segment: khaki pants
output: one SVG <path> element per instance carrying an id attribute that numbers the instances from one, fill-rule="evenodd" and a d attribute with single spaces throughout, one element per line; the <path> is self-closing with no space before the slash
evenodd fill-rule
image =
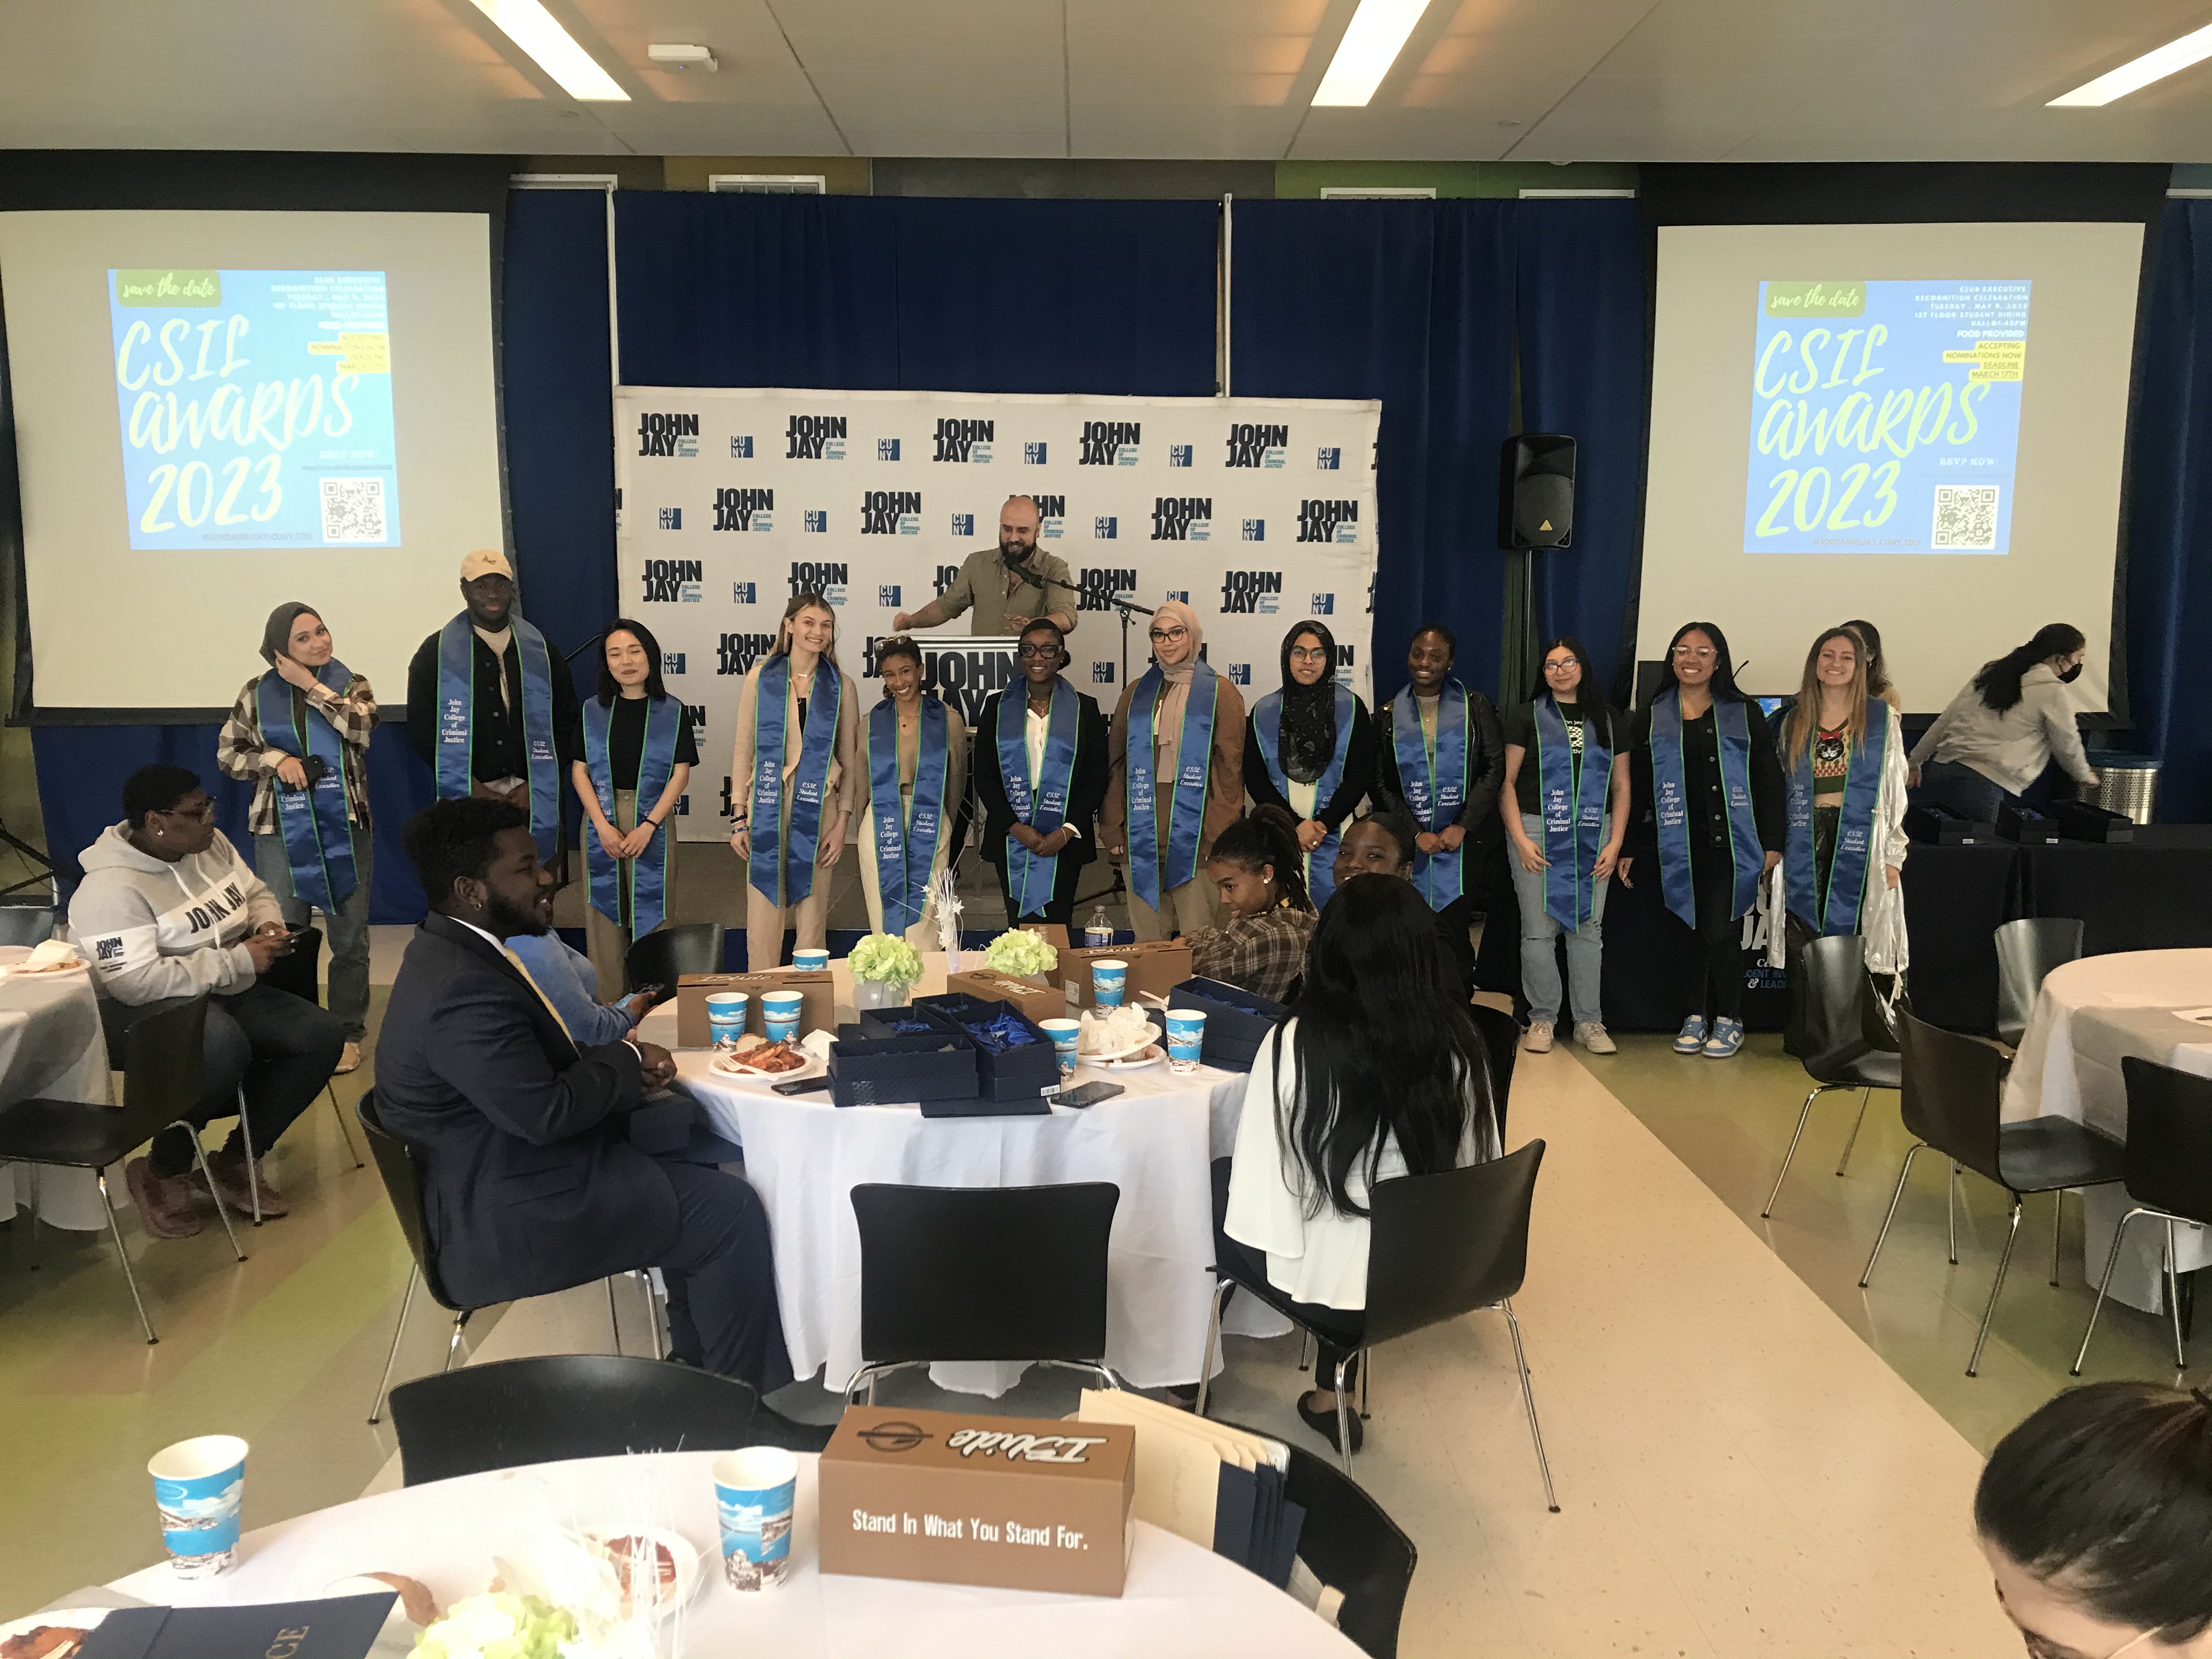
<path id="1" fill-rule="evenodd" d="M 748 884 L 746 890 L 747 970 L 755 972 L 782 964 L 781 947 L 783 933 L 787 926 L 796 930 L 795 949 L 819 949 L 826 945 L 826 919 L 833 868 L 817 867 L 811 894 L 795 903 L 781 907 Z M 852 856 L 849 848 L 844 856 Z"/>
<path id="2" fill-rule="evenodd" d="M 1215 905 L 1216 890 L 1201 872 L 1191 880 L 1163 893 L 1161 906 L 1157 909 L 1145 902 L 1130 884 L 1127 897 L 1133 930 L 1138 942 L 1160 941 L 1170 938 L 1170 930 L 1185 937 L 1216 925 Z"/>
<path id="3" fill-rule="evenodd" d="M 884 932 L 879 875 L 873 857 L 874 837 L 873 807 L 860 817 L 859 830 L 844 856 L 858 859 L 861 888 L 872 933 Z M 905 931 L 903 938 L 919 951 L 939 949 L 934 893 L 926 897 L 921 917 Z M 951 839 L 951 826 L 947 823 L 939 838 L 931 872 L 933 878 L 945 868 Z M 823 878 L 817 873 L 817 884 Z"/>
<path id="4" fill-rule="evenodd" d="M 628 990 L 624 963 L 628 949 L 635 936 L 630 929 L 591 906 L 588 888 L 589 856 L 583 861 L 586 875 L 586 954 L 597 973 L 601 1002 L 617 1000 Z M 614 793 L 613 824 L 625 833 L 638 823 L 635 792 L 617 789 Z M 673 899 L 677 854 L 672 823 L 664 823 L 655 836 L 666 838 L 666 876 L 664 886 L 664 909 Z M 582 833 L 588 842 L 597 834 L 587 820 Z M 669 925 L 666 915 L 659 927 Z"/>

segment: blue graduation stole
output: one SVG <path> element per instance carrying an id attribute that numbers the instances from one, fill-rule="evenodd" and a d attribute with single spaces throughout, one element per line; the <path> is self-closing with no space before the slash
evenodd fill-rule
<path id="1" fill-rule="evenodd" d="M 1356 701 L 1352 690 L 1340 684 L 1334 687 L 1336 741 L 1332 757 L 1314 786 L 1316 812 L 1336 794 L 1343 781 Z M 1279 744 L 1282 691 L 1267 693 L 1254 707 L 1252 718 L 1267 775 L 1279 793 L 1289 801 L 1290 781 L 1279 760 Z M 1334 890 L 1334 860 L 1340 841 L 1340 832 L 1332 830 L 1316 848 L 1304 855 L 1304 881 L 1316 911 L 1324 907 Z"/>
<path id="2" fill-rule="evenodd" d="M 541 862 L 551 862 L 558 851 L 561 822 L 558 766 L 553 732 L 552 661 L 544 636 L 517 614 L 508 619 L 521 665 L 523 725 L 531 827 Z M 473 628 L 465 611 L 446 623 L 440 635 L 435 786 L 439 799 L 466 798 L 472 791 Z"/>
<path id="3" fill-rule="evenodd" d="M 1414 692 L 1410 686 L 1393 703 L 1393 742 L 1403 797 L 1419 832 L 1437 833 L 1454 823 L 1467 800 L 1468 696 L 1462 684 L 1451 678 L 1441 687 L 1433 750 L 1423 727 Z M 1415 850 L 1413 881 L 1431 908 L 1441 911 L 1462 895 L 1464 888 L 1464 844 L 1461 852 L 1431 855 Z"/>
<path id="4" fill-rule="evenodd" d="M 1027 693 L 1025 684 L 1016 684 L 1000 694 L 994 734 L 1003 786 L 1014 817 L 1042 835 L 1049 835 L 1066 823 L 1079 735 L 1079 695 L 1062 679 L 1054 680 L 1040 775 L 1031 778 L 1026 743 Z M 1041 912 L 1050 898 L 1056 881 L 1058 855 L 1045 857 L 1032 853 L 1009 834 L 1005 842 L 1006 880 L 1014 907 L 1009 925 L 1024 915 Z"/>
<path id="5" fill-rule="evenodd" d="M 787 653 L 769 657 L 759 670 L 755 720 L 755 773 L 751 782 L 750 885 L 780 905 L 791 904 L 811 895 L 829 768 L 834 752 L 842 682 L 834 662 L 826 655 L 818 659 L 798 765 L 793 770 L 788 844 L 785 844 L 781 816 L 787 712 L 790 698 L 790 669 Z"/>
<path id="6" fill-rule="evenodd" d="M 1797 759 L 1789 779 L 1784 870 L 1789 909 L 1822 936 L 1856 933 L 1872 860 L 1875 817 L 1889 723 L 1885 704 L 1869 699 L 1868 731 L 1856 753 L 1847 752 L 1845 781 L 1835 848 L 1826 884 L 1820 881 L 1813 829 L 1814 810 L 1810 742 Z"/>
<path id="7" fill-rule="evenodd" d="M 1612 761 L 1602 714 L 1581 720 L 1584 746 L 1577 756 L 1555 698 L 1547 691 L 1534 701 L 1544 843 L 1546 912 L 1563 926 L 1573 930 L 1590 920 L 1595 908 L 1594 869 L 1600 846 Z"/>
<path id="8" fill-rule="evenodd" d="M 917 763 L 910 821 L 899 790 L 896 704 L 885 697 L 871 712 L 866 736 L 876 865 L 884 933 L 900 936 L 921 919 L 938 844 L 943 831 L 949 759 L 949 725 L 945 704 L 934 695 L 924 695 L 921 702 Z"/>
<path id="9" fill-rule="evenodd" d="M 276 816 L 295 894 L 303 902 L 331 915 L 355 891 L 358 881 L 345 776 L 344 740 L 329 720 L 313 715 L 302 697 L 296 714 L 292 687 L 272 668 L 262 677 L 256 695 L 257 716 L 264 741 L 299 758 L 317 757 L 325 763 L 322 777 L 307 789 L 295 789 L 273 781 Z M 341 696 L 352 676 L 333 658 L 315 672 L 319 683 Z"/>
<path id="10" fill-rule="evenodd" d="M 1696 927 L 1696 890 L 1688 826 L 1687 794 L 1682 754 L 1682 723 L 1677 687 L 1661 695 L 1650 708 L 1650 729 L 1656 817 L 1662 890 L 1667 908 L 1686 925 Z M 1764 861 L 1749 787 L 1750 744 L 1745 704 L 1716 699 L 1713 708 L 1734 877 L 1732 915 L 1739 917 L 1753 908 Z"/>
<path id="11" fill-rule="evenodd" d="M 665 920 L 668 836 L 674 832 L 665 823 L 655 831 L 644 853 L 634 860 L 617 860 L 606 853 L 594 832 L 584 836 L 591 908 L 618 925 L 622 923 L 625 889 L 629 900 L 630 933 L 634 939 L 653 931 Z M 664 696 L 648 700 L 637 775 L 629 786 L 635 792 L 640 822 L 658 802 L 672 777 L 682 723 L 682 708 L 676 699 Z M 610 736 L 613 708 L 594 696 L 583 703 L 582 721 L 586 765 L 603 814 L 612 823 L 617 781 L 611 775 Z"/>
<path id="12" fill-rule="evenodd" d="M 1165 680 L 1157 664 L 1146 672 L 1135 686 L 1128 716 L 1126 762 L 1129 880 L 1133 891 L 1156 909 L 1161 895 L 1194 878 L 1208 778 L 1218 687 L 1216 672 L 1202 659 L 1195 664 L 1188 692 L 1176 769 L 1169 804 L 1169 834 L 1163 862 L 1157 829 L 1157 781 L 1153 775 L 1153 719 Z"/>

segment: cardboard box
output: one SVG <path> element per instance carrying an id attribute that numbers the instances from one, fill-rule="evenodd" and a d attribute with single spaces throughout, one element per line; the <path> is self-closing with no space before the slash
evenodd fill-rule
<path id="1" fill-rule="evenodd" d="M 1192 954 L 1188 944 L 1179 941 L 1158 941 L 1106 947 L 1073 948 L 1062 950 L 1055 978 L 1063 984 L 1075 987 L 1077 1007 L 1092 1006 L 1090 963 L 1095 959 L 1121 959 L 1129 964 L 1123 1000 L 1133 1005 L 1141 993 L 1164 997 L 1193 976 Z"/>
<path id="2" fill-rule="evenodd" d="M 802 994 L 800 1036 L 818 1030 L 834 1030 L 836 1025 L 833 975 L 826 970 L 805 971 L 787 969 L 763 973 L 689 975 L 680 977 L 678 990 L 678 1047 L 689 1049 L 711 1048 L 712 1039 L 705 1000 L 710 992 L 738 991 L 748 993 L 747 1030 L 764 1035 L 762 995 L 764 992 L 798 991 Z"/>
<path id="3" fill-rule="evenodd" d="M 1006 1001 L 1012 1004 L 1032 1021 L 1072 1017 L 1060 982 L 1054 981 L 1042 988 L 1017 977 L 986 969 L 950 975 L 946 981 L 946 993 L 963 993 L 983 1001 Z"/>
<path id="4" fill-rule="evenodd" d="M 848 1407 L 819 1460 L 820 1565 L 823 1572 L 1118 1597 L 1124 1586 L 1134 1490 L 1134 1430 L 1127 1425 L 986 1417 L 896 1407 Z"/>

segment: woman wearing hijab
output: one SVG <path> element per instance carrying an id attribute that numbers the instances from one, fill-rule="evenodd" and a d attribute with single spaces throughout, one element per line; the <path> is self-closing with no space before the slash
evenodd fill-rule
<path id="1" fill-rule="evenodd" d="M 1255 703 L 1248 724 L 1243 759 L 1243 786 L 1254 806 L 1280 806 L 1296 823 L 1305 887 L 1316 908 L 1326 904 L 1334 885 L 1333 869 L 1340 829 L 1369 792 L 1373 779 L 1374 751 L 1371 719 L 1361 699 L 1335 680 L 1335 648 L 1331 631 L 1316 621 L 1296 624 L 1282 642 L 1282 686 Z"/>
<path id="2" fill-rule="evenodd" d="M 1495 818 L 1504 775 L 1504 743 L 1497 713 L 1488 696 L 1453 678 L 1456 641 L 1450 629 L 1437 623 L 1417 629 L 1407 649 L 1408 684 L 1376 716 L 1384 738 L 1378 745 L 1376 781 L 1377 798 L 1401 807 L 1415 823 L 1416 842 L 1413 880 L 1433 909 L 1441 913 L 1474 888 L 1476 866 L 1472 853 Z"/>
<path id="3" fill-rule="evenodd" d="M 947 865 L 968 775 L 969 732 L 959 712 L 924 687 L 921 651 L 910 638 L 896 636 L 879 643 L 876 657 L 884 693 L 860 727 L 861 757 L 854 778 L 863 891 L 872 933 L 904 936 L 918 951 L 938 948 L 936 915 L 930 883 Z"/>
<path id="4" fill-rule="evenodd" d="M 1101 836 L 1110 857 L 1125 860 L 1133 929 L 1140 943 L 1193 933 L 1214 925 L 1213 890 L 1203 870 L 1212 841 L 1243 811 L 1245 707 L 1237 690 L 1201 659 L 1201 625 L 1188 605 L 1170 599 L 1154 613 L 1149 631 L 1154 665 L 1123 692 L 1109 726 L 1109 784 L 1101 815 Z"/>
<path id="5" fill-rule="evenodd" d="M 370 683 L 335 659 L 331 634 L 312 606 L 295 602 L 279 605 L 267 618 L 260 653 L 270 667 L 246 682 L 218 735 L 217 760 L 224 774 L 256 785 L 248 817 L 257 872 L 279 902 L 284 924 L 295 932 L 310 925 L 312 909 L 323 912 L 328 933 L 330 1012 L 343 1024 L 344 1041 L 337 1072 L 350 1073 L 361 1064 L 369 985 L 368 908 L 373 839 L 366 775 L 367 753 L 379 716 Z"/>

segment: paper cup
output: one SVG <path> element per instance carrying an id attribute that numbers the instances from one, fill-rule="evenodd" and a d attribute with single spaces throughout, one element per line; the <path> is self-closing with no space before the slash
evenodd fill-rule
<path id="1" fill-rule="evenodd" d="M 1072 1076 L 1077 1068 L 1080 1024 L 1079 1020 L 1063 1018 L 1042 1020 L 1037 1024 L 1053 1042 L 1060 1074 L 1063 1078 Z"/>
<path id="2" fill-rule="evenodd" d="M 1168 1058 L 1170 1070 L 1180 1073 L 1193 1071 L 1201 1061 L 1206 1014 L 1201 1012 L 1182 1009 L 1169 1009 L 1165 1014 Z"/>
<path id="3" fill-rule="evenodd" d="M 827 949 L 801 949 L 793 951 L 793 966 L 800 970 L 811 971 L 827 970 L 830 957 Z"/>
<path id="4" fill-rule="evenodd" d="M 234 1568 L 240 1531 L 243 1470 L 248 1448 L 243 1438 L 212 1434 L 178 1443 L 158 1452 L 149 1462 L 161 1524 L 173 1570 L 179 1578 L 205 1578 Z"/>
<path id="5" fill-rule="evenodd" d="M 764 1030 L 771 1042 L 793 1041 L 798 1036 L 803 998 L 799 992 L 768 992 L 762 994 Z"/>
<path id="6" fill-rule="evenodd" d="M 723 1453 L 713 1465 L 726 1579 L 733 1589 L 755 1592 L 781 1584 L 788 1577 L 797 1464 L 791 1453 L 774 1447 L 756 1447 Z"/>
<path id="7" fill-rule="evenodd" d="M 1094 959 L 1091 964 L 1094 1005 L 1104 1008 L 1119 1007 L 1124 1000 L 1127 969 L 1126 961 L 1116 959 Z"/>
<path id="8" fill-rule="evenodd" d="M 713 1044 L 717 1048 L 731 1048 L 744 1031 L 750 998 L 747 993 L 710 993 L 705 1000 Z"/>

